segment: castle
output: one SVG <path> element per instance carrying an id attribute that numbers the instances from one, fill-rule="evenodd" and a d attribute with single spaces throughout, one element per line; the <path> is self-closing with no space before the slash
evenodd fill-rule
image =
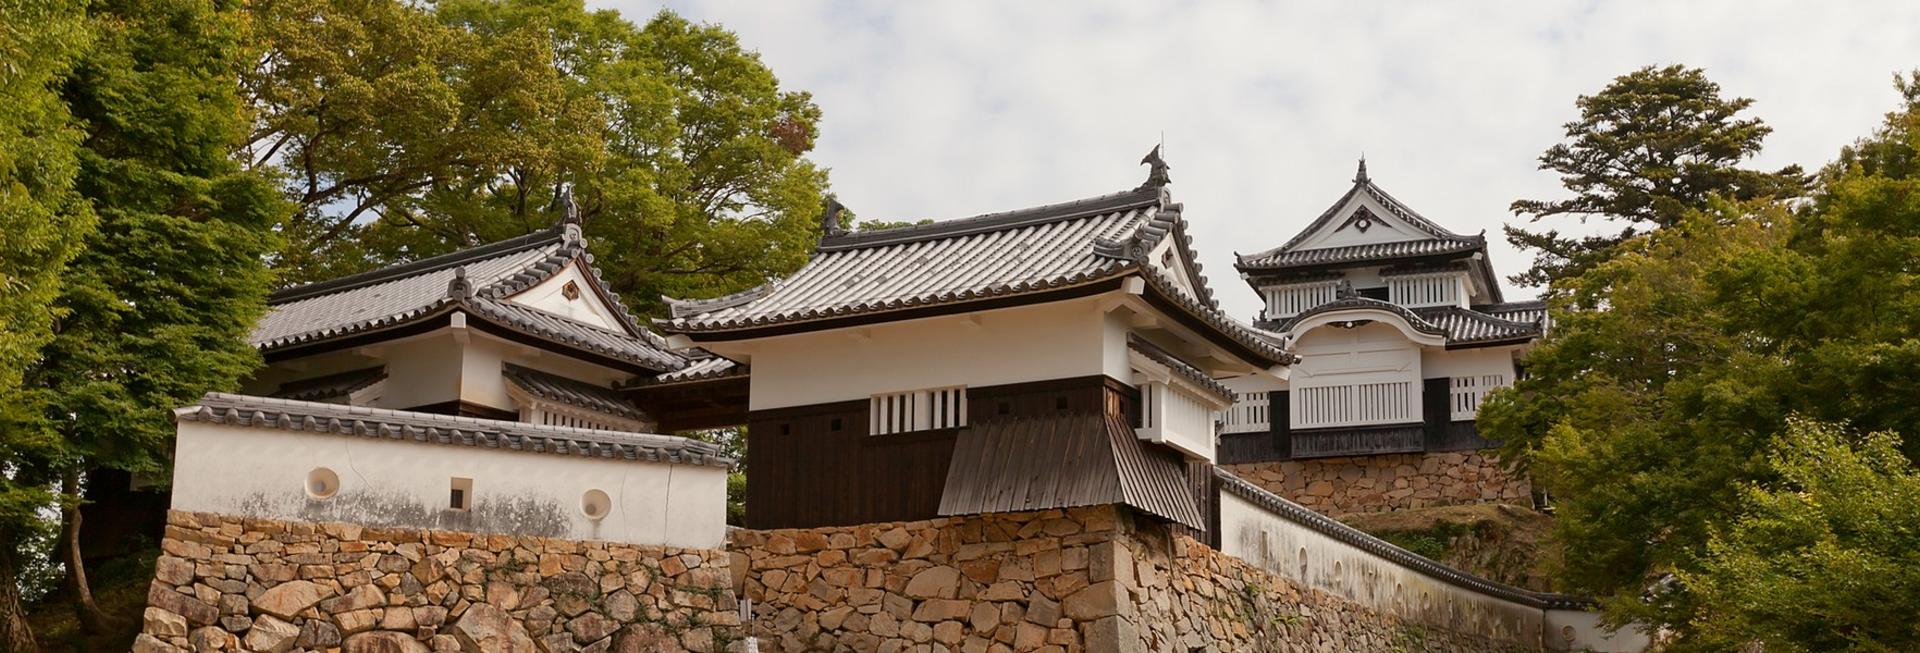
<path id="1" fill-rule="evenodd" d="M 1640 650 L 1644 633 L 1604 631 L 1582 600 L 1500 585 L 1424 559 L 1320 514 L 1462 500 L 1528 500 L 1523 480 L 1500 484 L 1491 497 L 1427 485 L 1323 495 L 1298 466 L 1337 460 L 1367 470 L 1382 456 L 1480 455 L 1472 411 L 1487 390 L 1513 382 L 1515 357 L 1546 328 L 1539 304 L 1502 302 L 1481 240 L 1452 234 L 1385 195 L 1361 171 L 1348 195 L 1283 247 L 1239 259 L 1242 274 L 1268 301 L 1253 325 L 1225 315 L 1205 282 L 1167 164 L 1154 151 L 1145 184 L 1099 197 L 902 228 L 847 233 L 829 210 L 813 258 L 794 274 L 727 297 L 667 300 L 672 315 L 648 327 L 633 319 L 594 268 L 576 217 L 531 235 L 277 293 L 252 338 L 268 362 L 238 395 L 215 394 L 176 412 L 179 434 L 167 535 L 137 650 L 557 651 L 658 650 L 1055 651 L 1366 650 L 1414 636 L 1429 650 Z M 712 444 L 659 432 L 745 426 L 746 460 L 732 461 Z M 741 462 L 750 471 L 744 529 L 723 524 L 727 469 Z"/>

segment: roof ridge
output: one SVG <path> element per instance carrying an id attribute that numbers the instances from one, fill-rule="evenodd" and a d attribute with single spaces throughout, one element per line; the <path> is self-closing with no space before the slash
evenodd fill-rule
<path id="1" fill-rule="evenodd" d="M 1417 314 L 1424 312 L 1452 312 L 1485 320 L 1503 322 L 1516 326 L 1533 326 L 1535 322 L 1513 320 L 1470 308 L 1449 305 L 1447 306 L 1434 306 L 1409 309 Z"/>
<path id="2" fill-rule="evenodd" d="M 372 270 L 283 289 L 272 293 L 268 298 L 269 305 L 278 304 L 335 293 L 438 270 L 464 263 L 496 257 L 505 254 L 563 241 L 567 232 L 564 224 L 519 236 L 410 262 L 396 264 Z"/>
<path id="3" fill-rule="evenodd" d="M 840 251 L 970 235 L 980 233 L 1102 215 L 1160 202 L 1162 195 L 1160 187 L 1143 187 L 1070 201 L 940 221 L 923 225 L 914 225 L 823 237 L 815 252 Z"/>
<path id="4" fill-rule="evenodd" d="M 1263 259 L 1295 250 L 1301 242 L 1334 219 L 1341 208 L 1347 205 L 1355 194 L 1364 192 L 1371 196 L 1396 216 L 1406 220 L 1418 229 L 1433 235 L 1436 240 L 1471 241 L 1477 239 L 1484 242 L 1484 236 L 1467 236 L 1456 233 L 1427 218 L 1388 193 L 1365 174 L 1363 169 L 1362 174 L 1356 177 L 1349 189 L 1324 210 L 1304 228 L 1280 246 L 1247 255 L 1236 255 L 1236 262 Z M 1335 249 L 1331 247 L 1315 249 Z"/>

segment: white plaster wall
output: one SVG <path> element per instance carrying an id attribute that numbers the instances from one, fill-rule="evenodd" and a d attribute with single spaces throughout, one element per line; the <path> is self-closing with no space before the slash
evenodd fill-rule
<path id="1" fill-rule="evenodd" d="M 611 307 L 602 302 L 592 288 L 589 282 L 576 261 L 540 284 L 512 296 L 508 300 L 606 329 L 617 331 L 623 330 Z M 574 283 L 580 292 L 576 299 L 568 300 L 563 291 L 568 282 Z"/>
<path id="2" fill-rule="evenodd" d="M 1453 350 L 1427 349 L 1422 352 L 1422 367 L 1424 376 L 1431 378 L 1471 376 L 1490 374 L 1502 374 L 1509 384 L 1515 380 L 1514 358 L 1519 347 L 1509 346 Z"/>
<path id="3" fill-rule="evenodd" d="M 1116 361 L 1125 371 L 1124 330 L 1117 342 L 1111 337 L 1114 328 L 1093 298 L 1037 305 L 769 338 L 753 344 L 750 407 L 755 410 L 863 399 L 882 393 L 959 385 L 975 387 L 1110 373 Z M 1123 372 L 1114 378 L 1129 379 Z"/>
<path id="4" fill-rule="evenodd" d="M 183 421 L 178 427 L 172 500 L 173 509 L 288 520 L 353 522 L 369 525 L 429 528 L 701 548 L 720 548 L 724 535 L 725 470 L 719 467 L 659 464 L 337 435 L 277 430 Z M 327 499 L 311 499 L 304 488 L 307 476 L 316 466 L 333 470 L 342 480 L 338 493 Z M 599 521 L 588 519 L 580 509 L 582 494 L 597 488 L 612 497 L 612 512 Z M 472 478 L 471 511 L 447 510 L 452 477 Z"/>
<path id="5" fill-rule="evenodd" d="M 1633 653 L 1646 650 L 1651 646 L 1652 639 L 1644 627 L 1628 626 L 1615 631 L 1609 631 L 1600 624 L 1600 616 L 1596 613 L 1577 610 L 1549 610 L 1545 612 L 1546 630 L 1544 638 L 1548 650 L 1591 651 L 1595 653 Z"/>
<path id="6" fill-rule="evenodd" d="M 379 349 L 376 355 L 385 359 L 387 375 L 380 407 L 402 409 L 459 400 L 462 377 L 461 347 L 450 334 L 436 333 L 426 337 L 399 341 Z"/>
<path id="7" fill-rule="evenodd" d="M 1353 600 L 1371 609 L 1431 625 L 1510 640 L 1537 642 L 1543 627 L 1543 610 L 1464 589 L 1402 566 L 1278 516 L 1235 495 L 1223 492 L 1220 497 L 1221 551 L 1296 582 Z"/>

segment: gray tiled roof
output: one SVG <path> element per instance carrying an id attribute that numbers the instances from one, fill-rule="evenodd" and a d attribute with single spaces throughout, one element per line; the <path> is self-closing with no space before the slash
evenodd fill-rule
<path id="1" fill-rule="evenodd" d="M 825 239 L 808 264 L 784 279 L 747 292 L 710 300 L 668 300 L 674 316 L 662 324 L 668 331 L 710 331 L 729 330 L 1043 291 L 1119 276 L 1132 268 L 1132 262 L 1095 253 L 1095 242 L 1125 240 L 1159 208 L 1160 196 L 1155 188 L 1006 213 Z"/>
<path id="2" fill-rule="evenodd" d="M 284 383 L 272 395 L 278 398 L 312 401 L 319 401 L 344 397 L 386 379 L 387 376 L 384 365 L 366 368 Z"/>
<path id="3" fill-rule="evenodd" d="M 635 380 L 621 387 L 635 387 L 652 386 L 694 382 L 731 377 L 743 377 L 748 375 L 750 368 L 725 358 L 710 355 L 703 358 L 694 358 L 685 368 Z"/>
<path id="4" fill-rule="evenodd" d="M 1252 271 L 1281 270 L 1289 268 L 1344 264 L 1359 264 L 1409 258 L 1469 254 L 1485 248 L 1484 238 L 1469 237 L 1461 240 L 1429 239 L 1278 252 L 1272 251 L 1240 259 L 1239 267 L 1243 270 Z"/>
<path id="5" fill-rule="evenodd" d="M 1276 332 L 1287 332 L 1306 318 L 1331 311 L 1359 308 L 1369 308 L 1392 312 L 1406 320 L 1415 330 L 1445 337 L 1448 345 L 1466 345 L 1532 339 L 1541 336 L 1545 330 L 1542 323 L 1531 321 L 1520 321 L 1517 317 L 1526 315 L 1527 302 L 1518 302 L 1494 306 L 1516 306 L 1521 307 L 1499 316 L 1456 306 L 1409 308 L 1388 302 L 1364 297 L 1347 297 L 1326 303 L 1285 319 L 1262 325 Z"/>
<path id="6" fill-rule="evenodd" d="M 1189 381 L 1209 390 L 1218 398 L 1230 403 L 1234 401 L 1234 392 L 1208 374 L 1155 344 L 1144 340 L 1130 334 L 1129 339 L 1129 348 L 1154 361 L 1166 366 Z"/>
<path id="7" fill-rule="evenodd" d="M 1197 289 L 1191 292 L 1144 260 L 1147 253 L 1171 235 L 1193 260 L 1179 208 L 1163 187 L 1145 186 L 1134 190 L 1071 202 L 903 228 L 828 236 L 805 267 L 784 279 L 745 292 L 708 300 L 668 300 L 673 316 L 658 323 L 665 331 L 686 333 L 729 331 L 1035 293 L 1133 275 L 1143 276 L 1151 288 L 1186 312 L 1252 350 L 1275 361 L 1291 361 L 1290 356 L 1220 313 L 1196 265 L 1188 269 Z"/>
<path id="8" fill-rule="evenodd" d="M 722 455 L 717 445 L 679 437 L 556 426 L 241 395 L 209 393 L 198 404 L 174 410 L 175 420 L 392 440 L 405 440 L 428 444 L 475 447 L 552 455 L 575 455 L 616 460 L 729 467 L 734 461 Z"/>
<path id="9" fill-rule="evenodd" d="M 1467 344 L 1532 339 L 1541 336 L 1544 331 L 1539 323 L 1517 321 L 1494 316 L 1464 308 L 1450 306 L 1413 309 L 1416 313 L 1431 323 L 1439 326 L 1448 333 L 1448 344 Z"/>
<path id="10" fill-rule="evenodd" d="M 508 363 L 503 370 L 503 375 L 508 381 L 531 395 L 546 400 L 634 420 L 646 421 L 651 420 L 645 413 L 622 397 L 613 389 L 551 374 Z"/>
<path id="11" fill-rule="evenodd" d="M 663 340 L 633 321 L 614 293 L 607 291 L 593 268 L 576 224 L 563 224 L 544 231 L 410 263 L 280 291 L 269 298 L 270 312 L 257 323 L 249 339 L 256 347 L 269 352 L 402 325 L 459 309 L 528 335 L 576 347 L 659 371 L 683 368 L 686 360 L 667 351 Z M 597 294 L 611 305 L 625 331 L 611 331 L 506 301 L 506 297 L 544 281 L 576 260 L 582 263 Z M 455 291 L 456 277 L 462 276 L 470 293 Z"/>
<path id="12" fill-rule="evenodd" d="M 1548 308 L 1544 301 L 1537 300 L 1525 300 L 1494 304 L 1474 306 L 1473 310 L 1507 320 L 1523 322 L 1545 322 L 1548 318 Z"/>
<path id="13" fill-rule="evenodd" d="M 1243 271 L 1282 269 L 1294 267 L 1368 262 L 1399 257 L 1429 256 L 1468 252 L 1484 248 L 1484 237 L 1457 234 L 1424 217 L 1387 193 L 1366 176 L 1363 161 L 1361 171 L 1350 189 L 1307 226 L 1280 247 L 1253 254 L 1238 256 L 1236 267 Z M 1377 202 L 1393 215 L 1424 233 L 1425 238 L 1402 242 L 1303 250 L 1298 248 L 1304 240 L 1327 224 L 1344 217 L 1338 213 L 1357 194 L 1364 194 Z"/>

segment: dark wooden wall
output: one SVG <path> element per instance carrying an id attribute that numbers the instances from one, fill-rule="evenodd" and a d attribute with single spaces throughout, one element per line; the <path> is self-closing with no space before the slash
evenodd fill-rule
<path id="1" fill-rule="evenodd" d="M 757 411 L 749 416 L 747 460 L 748 477 L 746 526 L 756 529 L 827 526 L 936 518 L 960 428 L 875 436 L 868 434 L 868 401 L 856 401 Z M 998 419 L 1066 413 L 1092 415 L 1111 413 L 1126 415 L 1130 423 L 1137 423 L 1138 391 L 1103 375 L 968 389 L 969 424 L 979 425 Z M 1072 473 L 1072 469 L 1058 467 L 1045 473 Z"/>
<path id="2" fill-rule="evenodd" d="M 747 461 L 748 476 L 746 526 L 753 528 L 815 527 L 930 518 L 937 512 L 957 428 L 877 436 L 868 435 L 868 401 L 855 401 L 752 412 L 749 418 Z"/>

